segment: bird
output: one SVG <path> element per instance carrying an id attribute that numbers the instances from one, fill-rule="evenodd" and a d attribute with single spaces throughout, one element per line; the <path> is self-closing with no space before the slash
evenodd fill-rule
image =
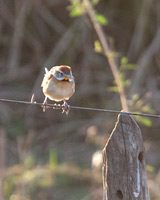
<path id="1" fill-rule="evenodd" d="M 69 107 L 66 101 L 67 100 L 74 94 L 75 90 L 75 82 L 73 74 L 72 76 L 72 71 L 70 66 L 64 65 L 59 65 L 61 66 L 56 66 L 52 67 L 49 71 L 46 67 L 45 70 L 45 72 L 43 80 L 41 85 L 43 93 L 45 96 L 45 98 L 43 104 L 43 111 L 45 112 L 46 109 L 47 99 L 49 99 L 56 102 L 63 101 L 64 103 L 62 106 L 64 112 L 67 114 L 69 113 Z"/>

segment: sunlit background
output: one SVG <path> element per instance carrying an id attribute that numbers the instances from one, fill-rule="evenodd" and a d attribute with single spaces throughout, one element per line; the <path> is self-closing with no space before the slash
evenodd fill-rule
<path id="1" fill-rule="evenodd" d="M 0 103 L 0 180 L 0 200 L 97 200 L 102 199 L 103 189 L 101 173 L 102 160 L 101 152 L 117 120 L 117 114 L 104 113 L 84 110 L 71 110 L 68 117 L 59 110 L 48 109 L 44 113 L 41 107 L 16 104 Z M 44 97 L 41 87 L 45 66 L 49 69 L 53 66 L 65 64 L 71 66 L 76 84 L 76 92 L 68 102 L 71 105 L 118 110 L 122 110 L 120 99 L 110 67 L 106 58 L 103 54 L 99 41 L 93 26 L 87 14 L 83 9 L 82 2 L 78 0 L 0 0 L 0 98 L 30 101 L 32 94 L 35 93 L 35 101 L 43 103 Z M 98 21 L 102 27 L 116 63 L 118 67 L 122 82 L 125 88 L 129 107 L 132 112 L 138 112 L 160 114 L 160 37 L 160 1 L 156 0 L 123 0 L 92 0 L 92 5 L 96 13 Z M 151 200 L 160 200 L 160 133 L 160 119 L 140 118 L 136 119 L 141 129 L 146 151 L 147 174 Z"/>

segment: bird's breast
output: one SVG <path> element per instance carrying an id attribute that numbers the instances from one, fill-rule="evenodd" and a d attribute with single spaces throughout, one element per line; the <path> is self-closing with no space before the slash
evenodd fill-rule
<path id="1" fill-rule="evenodd" d="M 53 77 L 49 82 L 47 86 L 45 87 L 43 87 L 43 91 L 46 96 L 50 99 L 56 101 L 60 101 L 69 99 L 73 94 L 75 91 L 75 84 L 73 79 L 73 82 L 65 81 L 60 81 L 56 79 Z"/>

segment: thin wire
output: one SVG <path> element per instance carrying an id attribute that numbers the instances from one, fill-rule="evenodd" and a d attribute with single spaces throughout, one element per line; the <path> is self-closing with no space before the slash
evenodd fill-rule
<path id="1" fill-rule="evenodd" d="M 91 108 L 87 107 L 71 106 L 69 104 L 69 108 L 72 109 L 84 110 L 93 111 L 103 112 L 121 114 L 131 115 L 135 116 L 139 116 L 155 118 L 160 118 L 160 115 L 146 114 L 142 113 L 128 112 L 112 110 L 105 109 Z M 43 103 L 38 103 L 34 101 L 29 102 L 27 101 L 12 100 L 6 99 L 0 99 L 0 102 L 14 103 L 18 104 L 35 105 L 39 106 L 43 106 Z M 46 104 L 45 106 L 48 108 L 58 109 L 62 109 L 63 107 L 63 105 L 57 104 Z"/>

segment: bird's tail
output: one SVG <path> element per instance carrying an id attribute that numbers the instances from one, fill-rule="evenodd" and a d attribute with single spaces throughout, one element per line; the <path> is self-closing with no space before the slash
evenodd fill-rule
<path id="1" fill-rule="evenodd" d="M 49 72 L 47 68 L 45 68 L 45 73 L 48 74 Z"/>
<path id="2" fill-rule="evenodd" d="M 47 68 L 45 68 L 45 72 L 43 80 L 41 84 L 41 87 L 45 86 L 46 83 L 48 78 L 47 78 L 49 74 L 49 72 Z"/>

